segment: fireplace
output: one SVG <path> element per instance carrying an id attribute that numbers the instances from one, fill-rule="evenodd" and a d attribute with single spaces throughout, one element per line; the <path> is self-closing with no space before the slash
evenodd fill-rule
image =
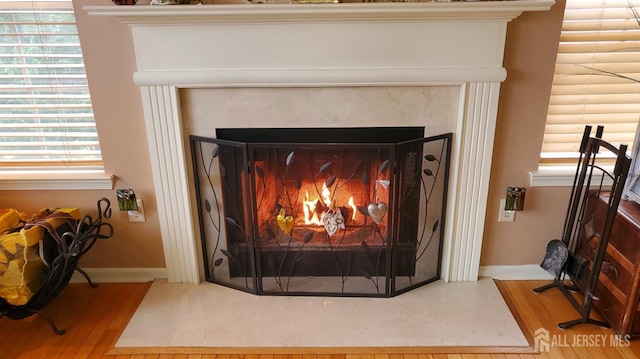
<path id="1" fill-rule="evenodd" d="M 525 11 L 547 11 L 555 2 L 551 0 L 514 0 L 508 1 L 346 3 L 338 4 L 256 4 L 145 6 L 88 6 L 84 8 L 90 15 L 117 17 L 131 26 L 137 64 L 134 80 L 141 89 L 168 279 L 173 282 L 199 282 L 204 275 L 189 157 L 190 118 L 198 117 L 210 119 L 197 134 L 213 138 L 216 128 L 313 127 L 303 123 L 292 125 L 291 121 L 314 116 L 331 127 L 352 127 L 425 126 L 428 136 L 452 132 L 451 171 L 448 191 L 441 274 L 446 281 L 477 280 L 479 270 L 500 83 L 507 77 L 502 63 L 507 23 Z M 444 102 L 424 98 L 416 101 L 387 94 L 414 88 L 429 90 L 455 88 L 455 97 Z M 363 95 L 359 112 L 350 111 L 339 117 L 321 113 L 349 105 L 361 92 L 374 93 L 375 102 Z M 449 120 L 446 124 L 428 122 L 442 117 L 425 114 L 445 106 L 455 109 L 443 117 Z M 226 113 L 211 114 L 221 108 L 234 112 L 235 123 L 220 123 Z M 321 107 L 309 108 L 316 104 L 316 96 L 324 96 L 327 91 L 334 95 Z M 364 116 L 353 122 L 353 114 L 380 115 L 380 120 L 373 124 Z M 288 110 L 266 119 L 261 112 L 273 111 L 282 106 Z M 395 105 L 395 114 L 376 111 L 379 105 Z M 199 105 L 187 104 L 194 95 L 204 97 Z M 414 111 L 413 115 L 405 116 L 406 110 Z"/>
<path id="2" fill-rule="evenodd" d="M 439 279 L 440 273 L 452 133 L 423 138 L 425 129 L 420 127 L 376 127 L 372 128 L 286 128 L 216 129 L 216 139 L 190 135 L 191 152 L 206 280 L 252 293 L 283 295 L 392 296 Z"/>

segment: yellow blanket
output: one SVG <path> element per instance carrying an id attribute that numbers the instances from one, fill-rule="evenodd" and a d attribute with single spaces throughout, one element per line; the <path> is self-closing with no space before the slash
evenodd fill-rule
<path id="1" fill-rule="evenodd" d="M 20 221 L 24 221 L 24 214 L 12 209 L 0 211 L 0 296 L 11 305 L 21 305 L 26 304 L 41 286 L 46 274 L 47 268 L 39 256 L 39 243 L 45 238 L 46 230 L 40 226 L 34 226 L 27 229 L 22 228 L 16 231 L 10 232 L 20 226 Z M 58 218 L 50 218 L 45 220 L 55 228 L 65 223 L 66 219 Z M 61 209 L 56 211 L 67 213 L 76 219 L 80 218 L 79 211 L 75 209 Z"/>

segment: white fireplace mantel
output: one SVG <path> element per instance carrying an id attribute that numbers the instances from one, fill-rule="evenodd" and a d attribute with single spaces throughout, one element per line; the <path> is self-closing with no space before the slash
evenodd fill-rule
<path id="1" fill-rule="evenodd" d="M 505 1 L 312 4 L 266 4 L 147 6 L 88 6 L 83 9 L 92 16 L 116 16 L 131 27 L 137 64 L 134 80 L 141 88 L 165 256 L 169 281 L 199 283 L 200 273 L 188 176 L 179 94 L 180 89 L 191 88 L 266 87 L 271 88 L 460 85 L 459 111 L 454 136 L 442 273 L 445 281 L 477 280 L 479 267 L 500 83 L 507 77 L 502 65 L 507 23 L 525 11 L 547 11 L 555 2 L 550 0 L 514 0 Z"/>

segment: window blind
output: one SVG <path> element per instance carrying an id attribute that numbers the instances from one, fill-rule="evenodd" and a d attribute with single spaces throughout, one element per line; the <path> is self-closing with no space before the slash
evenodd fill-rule
<path id="1" fill-rule="evenodd" d="M 0 1 L 0 168 L 33 167 L 49 167 L 102 166 L 102 160 L 79 40 L 71 1 Z"/>
<path id="2" fill-rule="evenodd" d="M 640 117 L 640 0 L 567 0 L 556 64 L 541 155 L 541 164 L 559 163 L 565 164 L 578 157 L 578 148 L 585 125 L 605 125 L 605 132 L 603 138 L 617 145 L 626 142 L 631 150 Z"/>

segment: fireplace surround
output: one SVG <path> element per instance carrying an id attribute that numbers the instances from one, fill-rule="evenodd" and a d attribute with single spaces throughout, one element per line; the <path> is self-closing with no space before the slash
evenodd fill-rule
<path id="1" fill-rule="evenodd" d="M 443 244 L 442 278 L 451 281 L 476 280 L 479 269 L 499 88 L 506 75 L 502 62 L 507 23 L 525 11 L 547 11 L 555 2 L 550 0 L 515 0 L 509 1 L 314 4 L 132 6 L 88 6 L 84 8 L 91 16 L 116 16 L 131 27 L 138 69 L 133 77 L 141 89 L 168 279 L 173 282 L 199 282 L 204 270 L 200 252 L 194 188 L 189 170 L 188 140 L 185 121 L 185 104 L 200 91 L 224 91 L 226 95 L 218 96 L 214 107 L 234 102 L 237 92 L 274 91 L 290 94 L 296 91 L 343 91 L 351 89 L 390 91 L 412 87 L 428 89 L 455 88 L 457 96 L 452 102 L 454 123 L 441 126 L 419 112 L 408 121 L 410 126 L 425 126 L 428 137 L 453 131 L 450 181 Z M 414 109 L 424 104 L 405 102 L 401 99 L 397 115 L 371 126 L 401 126 L 404 109 Z M 346 114 L 324 117 L 311 113 L 335 127 L 363 127 L 368 123 L 346 122 Z M 309 104 L 288 102 L 279 96 L 278 103 L 301 112 Z M 242 102 L 235 107 L 251 112 L 257 109 L 246 96 Z M 209 125 L 210 136 L 220 124 L 214 117 Z M 268 127 L 271 123 L 251 123 L 244 127 Z M 426 107 L 433 110 L 442 104 L 435 102 Z M 394 105 L 386 100 L 377 104 Z"/>

